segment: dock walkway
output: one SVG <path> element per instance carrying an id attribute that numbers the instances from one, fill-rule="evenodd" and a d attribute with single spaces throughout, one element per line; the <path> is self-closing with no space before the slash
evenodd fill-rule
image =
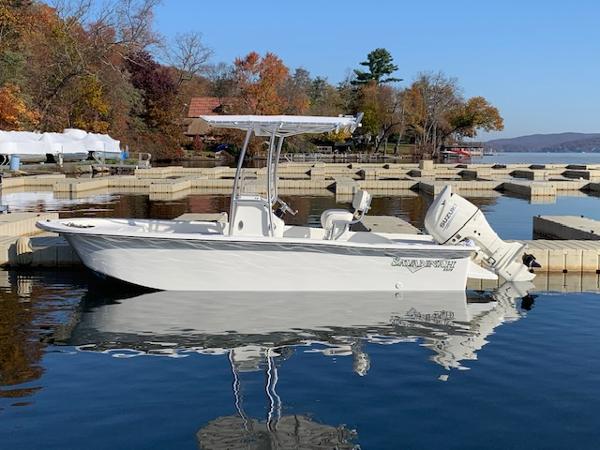
<path id="1" fill-rule="evenodd" d="M 533 228 L 534 236 L 544 237 L 552 239 L 570 240 L 574 239 L 581 240 L 600 240 L 600 221 L 587 218 L 583 216 L 537 216 L 533 218 Z"/>
<path id="2" fill-rule="evenodd" d="M 560 164 L 538 165 L 517 164 L 505 165 L 477 164 L 435 164 L 430 161 L 423 161 L 419 164 L 383 163 L 281 163 L 278 171 L 280 192 L 288 195 L 328 190 L 341 199 L 352 195 L 357 189 L 366 189 L 376 194 L 397 193 L 413 191 L 434 195 L 449 183 L 455 191 L 467 196 L 487 195 L 496 192 L 537 200 L 584 192 L 596 195 L 600 192 L 600 165 L 572 165 Z M 136 169 L 134 175 L 120 175 L 93 177 L 67 178 L 63 174 L 5 177 L 2 181 L 2 190 L 51 190 L 58 196 L 65 198 L 80 198 L 100 193 L 136 193 L 149 195 L 151 200 L 167 200 L 181 198 L 193 193 L 219 193 L 231 191 L 235 169 L 227 167 L 193 168 L 171 166 L 141 169 Z M 261 193 L 265 190 L 266 168 L 246 168 L 244 172 L 248 187 L 252 192 Z"/>

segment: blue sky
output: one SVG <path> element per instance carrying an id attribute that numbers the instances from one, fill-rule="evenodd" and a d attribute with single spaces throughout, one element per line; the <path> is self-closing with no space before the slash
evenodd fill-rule
<path id="1" fill-rule="evenodd" d="M 402 1 L 306 0 L 302 1 L 164 0 L 156 15 L 157 29 L 167 37 L 189 30 L 202 31 L 205 44 L 214 50 L 213 62 L 228 62 L 253 50 L 260 52 L 273 51 L 291 68 L 304 67 L 314 75 L 326 76 L 332 82 L 338 82 L 374 48 L 385 47 L 394 55 L 404 86 L 420 71 L 440 71 L 458 78 L 466 96 L 483 95 L 499 108 L 505 120 L 505 131 L 484 138 L 509 137 L 526 134 L 570 131 L 600 132 L 600 0 L 542 1 L 472 1 L 460 0 Z"/>

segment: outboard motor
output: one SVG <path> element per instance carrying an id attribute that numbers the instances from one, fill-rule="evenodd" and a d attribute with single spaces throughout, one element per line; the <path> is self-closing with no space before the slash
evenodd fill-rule
<path id="1" fill-rule="evenodd" d="M 428 233 L 440 244 L 458 245 L 471 241 L 479 248 L 476 259 L 482 266 L 491 270 L 501 277 L 508 281 L 530 281 L 536 276 L 528 270 L 533 267 L 540 267 L 532 255 L 527 255 L 527 266 L 522 259 L 526 245 L 518 243 L 508 243 L 501 240 L 491 227 L 480 209 L 459 195 L 452 193 L 451 186 L 447 185 L 434 200 L 425 217 L 425 227 Z"/>

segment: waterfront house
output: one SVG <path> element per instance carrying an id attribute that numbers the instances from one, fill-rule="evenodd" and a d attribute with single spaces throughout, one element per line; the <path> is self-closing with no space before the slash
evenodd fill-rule
<path id="1" fill-rule="evenodd" d="M 207 144 L 215 142 L 215 138 L 205 121 L 198 118 L 203 115 L 224 115 L 228 114 L 233 104 L 233 99 L 228 97 L 221 98 L 217 97 L 193 97 L 190 101 L 187 116 L 184 122 L 186 126 L 184 133 L 187 136 L 193 141 L 194 148 L 201 150 L 205 148 Z"/>

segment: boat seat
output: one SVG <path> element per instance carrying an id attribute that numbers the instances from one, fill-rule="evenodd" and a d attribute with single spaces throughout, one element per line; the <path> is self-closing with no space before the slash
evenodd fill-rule
<path id="1" fill-rule="evenodd" d="M 328 209 L 323 212 L 320 219 L 322 227 L 325 231 L 325 239 L 334 240 L 338 239 L 344 235 L 349 229 L 352 224 L 359 222 L 370 208 L 371 200 L 371 196 L 366 190 L 359 190 L 354 195 L 352 204 L 354 209 L 354 213 L 343 209 Z"/>
<path id="2" fill-rule="evenodd" d="M 325 235 L 326 239 L 337 238 L 345 233 L 354 219 L 354 214 L 347 210 L 341 209 L 328 209 L 323 212 L 320 219 L 322 227 L 326 232 Z"/>

